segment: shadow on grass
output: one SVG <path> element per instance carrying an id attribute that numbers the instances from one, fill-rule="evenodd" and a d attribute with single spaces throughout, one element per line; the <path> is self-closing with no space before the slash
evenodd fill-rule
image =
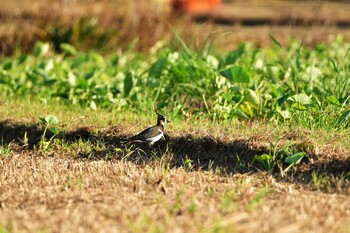
<path id="1" fill-rule="evenodd" d="M 124 159 L 138 164 L 142 164 L 156 162 L 162 159 L 162 157 L 167 157 L 167 161 L 171 167 L 189 166 L 192 169 L 200 169 L 204 170 L 219 169 L 225 174 L 239 172 L 251 172 L 259 169 L 259 164 L 253 164 L 254 156 L 263 154 L 268 152 L 270 148 L 262 147 L 254 148 L 248 140 L 235 140 L 228 143 L 220 142 L 208 137 L 196 138 L 190 135 L 186 135 L 182 137 L 169 138 L 166 134 L 166 140 L 162 140 L 156 143 L 153 147 L 143 144 L 138 144 L 126 146 L 127 137 L 118 133 L 117 127 L 110 126 L 107 129 L 99 130 L 93 127 L 85 127 L 66 132 L 60 132 L 57 138 L 69 145 L 78 142 L 89 142 L 92 148 L 89 150 L 80 150 L 75 154 L 75 158 L 82 159 L 99 160 L 108 158 L 111 159 Z M 40 124 L 23 124 L 7 120 L 0 123 L 0 135 L 3 146 L 12 142 L 21 146 L 27 143 L 23 150 L 36 150 L 37 146 L 40 141 L 44 131 L 44 125 Z M 315 161 L 312 164 L 307 158 L 301 165 L 303 172 L 310 177 L 311 173 L 315 171 L 326 175 L 335 176 L 350 172 L 350 158 L 342 160 L 336 157 L 325 160 Z M 316 158 L 315 154 L 307 156 Z M 53 136 L 48 133 L 47 138 Z"/>

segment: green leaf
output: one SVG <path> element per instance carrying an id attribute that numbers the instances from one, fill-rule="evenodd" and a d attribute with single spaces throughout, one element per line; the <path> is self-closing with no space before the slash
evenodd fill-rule
<path id="1" fill-rule="evenodd" d="M 110 60 L 111 65 L 113 66 L 117 66 L 119 62 L 119 56 L 117 55 L 113 55 Z"/>
<path id="2" fill-rule="evenodd" d="M 74 59 L 71 65 L 71 68 L 74 68 L 78 67 L 88 61 L 88 57 L 85 53 L 84 55 L 79 56 Z"/>
<path id="3" fill-rule="evenodd" d="M 286 158 L 285 158 L 284 162 L 289 163 L 289 164 L 284 170 L 284 172 L 286 172 L 292 167 L 296 164 L 300 163 L 300 162 L 302 159 L 306 154 L 305 152 L 298 152 L 296 153 L 291 155 Z"/>
<path id="4" fill-rule="evenodd" d="M 160 77 L 164 69 L 165 69 L 168 62 L 167 58 L 161 58 L 153 64 L 152 65 L 150 68 L 148 73 L 149 77 L 158 78 Z"/>
<path id="5" fill-rule="evenodd" d="M 244 99 L 249 102 L 255 105 L 255 106 L 259 106 L 260 104 L 260 100 L 256 92 L 250 89 L 248 89 L 244 91 Z"/>
<path id="6" fill-rule="evenodd" d="M 52 115 L 47 115 L 49 116 L 45 116 L 45 120 L 48 124 L 53 125 L 59 124 L 58 123 L 58 118 L 56 116 Z"/>
<path id="7" fill-rule="evenodd" d="M 124 96 L 128 96 L 133 86 L 133 82 L 132 75 L 130 72 L 128 72 L 125 77 L 124 80 Z"/>
<path id="8" fill-rule="evenodd" d="M 242 56 L 244 52 L 245 48 L 245 44 L 240 44 L 239 48 L 233 51 L 231 51 L 226 55 L 225 60 L 225 64 L 223 65 L 233 64 L 237 61 L 236 60 Z"/>
<path id="9" fill-rule="evenodd" d="M 185 166 L 186 165 L 190 164 L 194 161 L 190 159 L 186 159 L 184 162 Z"/>
<path id="10" fill-rule="evenodd" d="M 291 115 L 289 111 L 287 110 L 277 110 L 278 113 L 285 119 L 290 119 L 291 117 Z"/>
<path id="11" fill-rule="evenodd" d="M 60 45 L 60 49 L 64 52 L 65 52 L 70 55 L 76 55 L 77 53 L 77 51 L 74 46 L 71 45 L 66 43 L 61 43 Z"/>
<path id="12" fill-rule="evenodd" d="M 13 64 L 11 60 L 6 60 L 8 61 L 5 61 L 2 68 L 5 70 L 7 70 L 11 69 Z"/>
<path id="13" fill-rule="evenodd" d="M 334 96 L 330 96 L 326 98 L 326 101 L 334 105 L 339 106 L 340 104 L 338 99 Z"/>
<path id="14" fill-rule="evenodd" d="M 337 125 L 339 126 L 347 119 L 350 114 L 350 110 L 346 110 L 348 111 L 343 112 L 341 116 L 339 117 L 337 121 Z"/>
<path id="15" fill-rule="evenodd" d="M 303 93 L 299 93 L 301 94 L 297 94 L 289 97 L 287 100 L 303 105 L 308 105 L 313 104 L 312 98 L 307 95 Z"/>
<path id="16" fill-rule="evenodd" d="M 43 122 L 50 125 L 57 125 L 58 123 L 58 118 L 56 116 L 52 115 L 47 115 L 47 116 L 40 118 L 39 119 Z"/>
<path id="17" fill-rule="evenodd" d="M 234 66 L 220 72 L 220 74 L 232 82 L 237 83 L 249 83 L 250 81 L 250 76 L 246 69 L 242 67 L 238 66 Z"/>
<path id="18" fill-rule="evenodd" d="M 270 34 L 269 35 L 270 39 L 277 45 L 279 46 L 277 47 L 283 48 L 281 44 Z"/>
<path id="19" fill-rule="evenodd" d="M 91 100 L 90 104 L 90 108 L 93 110 L 96 110 L 97 109 L 97 105 L 96 105 L 95 101 Z"/>
<path id="20" fill-rule="evenodd" d="M 50 43 L 38 42 L 35 44 L 34 51 L 34 56 L 37 57 L 46 55 L 48 52 L 50 47 L 49 44 Z"/>
<path id="21" fill-rule="evenodd" d="M 49 128 L 49 131 L 56 135 L 57 134 L 59 133 L 59 129 L 56 127 L 53 127 Z"/>
<path id="22" fill-rule="evenodd" d="M 90 52 L 89 55 L 90 60 L 95 63 L 98 67 L 104 67 L 106 64 L 105 58 L 101 55 L 95 52 Z"/>
<path id="23" fill-rule="evenodd" d="M 224 92 L 222 95 L 222 97 L 226 100 L 231 101 L 233 96 L 230 92 Z"/>
<path id="24" fill-rule="evenodd" d="M 254 164 L 256 160 L 257 161 L 262 165 L 264 169 L 268 171 L 272 169 L 274 165 L 273 164 L 273 156 L 269 154 L 263 154 L 259 155 L 255 155 L 253 161 Z"/>
<path id="25" fill-rule="evenodd" d="M 73 87 L 76 86 L 76 77 L 72 71 L 69 71 L 68 74 L 68 83 L 71 84 L 69 85 Z"/>
<path id="26" fill-rule="evenodd" d="M 305 152 L 298 152 L 296 153 L 295 153 L 285 158 L 284 162 L 291 164 L 293 163 L 295 164 L 300 162 L 301 160 L 306 154 Z"/>
<path id="27" fill-rule="evenodd" d="M 250 119 L 244 112 L 238 109 L 234 109 L 233 112 L 233 114 L 239 117 L 239 118 L 246 119 Z"/>
<path id="28" fill-rule="evenodd" d="M 291 107 L 294 109 L 301 111 L 307 110 L 308 108 L 306 106 L 296 102 L 297 103 L 293 103 Z"/>

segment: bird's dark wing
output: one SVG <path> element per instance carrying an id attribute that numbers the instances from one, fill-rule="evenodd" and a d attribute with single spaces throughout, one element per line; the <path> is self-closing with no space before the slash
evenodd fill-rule
<path id="1" fill-rule="evenodd" d="M 147 139 L 148 138 L 154 137 L 160 134 L 161 132 L 159 128 L 157 127 L 152 127 L 145 129 L 145 130 L 131 138 L 131 140 L 141 140 L 143 141 Z"/>

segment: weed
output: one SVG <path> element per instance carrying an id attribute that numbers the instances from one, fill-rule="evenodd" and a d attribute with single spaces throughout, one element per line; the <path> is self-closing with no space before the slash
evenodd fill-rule
<path id="1" fill-rule="evenodd" d="M 302 159 L 306 156 L 306 152 L 295 152 L 291 149 L 289 145 L 284 145 L 283 149 L 279 149 L 279 144 L 280 140 L 278 140 L 277 143 L 270 143 L 270 144 L 272 148 L 270 148 L 270 153 L 265 153 L 261 155 L 258 155 L 254 156 L 253 163 L 258 162 L 262 167 L 262 168 L 270 173 L 272 173 L 275 168 L 279 168 L 280 173 L 283 177 L 286 172 L 287 172 L 293 167 L 300 163 Z"/>
<path id="2" fill-rule="evenodd" d="M 58 118 L 55 116 L 51 115 L 47 115 L 47 116 L 40 118 L 39 118 L 45 125 L 45 126 L 39 145 L 39 149 L 44 151 L 47 150 L 52 143 L 54 138 L 58 135 L 59 131 L 59 128 L 57 127 L 58 123 Z M 48 131 L 52 134 L 47 141 L 47 138 L 46 140 L 47 135 L 47 131 Z"/>
<path id="3" fill-rule="evenodd" d="M 184 167 L 189 170 L 192 170 L 194 167 L 193 163 L 194 161 L 188 158 L 186 158 L 183 162 Z"/>
<path id="4" fill-rule="evenodd" d="M 5 158 L 7 158 L 10 154 L 12 150 L 12 146 L 13 142 L 11 142 L 7 145 L 3 145 L 5 144 L 3 142 L 2 145 L 0 147 L 0 157 L 4 159 Z"/>
<path id="5" fill-rule="evenodd" d="M 255 163 L 256 160 L 258 162 L 263 166 L 264 170 L 268 171 L 271 173 L 276 166 L 280 166 L 279 161 L 280 163 L 280 160 L 278 152 L 278 147 L 280 140 L 279 140 L 275 143 L 270 142 L 270 153 L 268 154 L 265 153 L 261 155 L 258 155 L 254 156 L 254 158 L 252 162 Z"/>

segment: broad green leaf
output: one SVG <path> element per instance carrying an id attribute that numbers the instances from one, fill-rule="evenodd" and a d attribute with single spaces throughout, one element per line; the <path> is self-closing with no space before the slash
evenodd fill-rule
<path id="1" fill-rule="evenodd" d="M 56 116 L 52 115 L 47 115 L 47 116 L 40 118 L 39 119 L 43 122 L 50 125 L 57 125 L 58 123 L 58 118 Z"/>
<path id="2" fill-rule="evenodd" d="M 228 92 L 224 92 L 222 95 L 223 98 L 229 101 L 231 101 L 233 96 L 232 94 Z"/>
<path id="3" fill-rule="evenodd" d="M 276 111 L 285 119 L 290 119 L 291 117 L 290 112 L 287 110 L 283 110 L 279 111 L 281 110 Z"/>
<path id="4" fill-rule="evenodd" d="M 130 72 L 128 72 L 125 77 L 124 80 L 124 96 L 128 96 L 133 86 L 133 82 L 132 75 Z"/>
<path id="5" fill-rule="evenodd" d="M 220 72 L 220 74 L 232 82 L 237 83 L 249 83 L 250 81 L 250 76 L 246 69 L 240 66 L 234 66 Z"/>
<path id="6" fill-rule="evenodd" d="M 76 86 L 76 77 L 72 71 L 69 71 L 68 74 L 68 83 L 71 84 L 69 85 L 73 87 Z"/>
<path id="7" fill-rule="evenodd" d="M 81 56 L 79 56 L 76 58 L 74 60 L 71 65 L 71 67 L 72 69 L 78 67 L 88 61 L 88 56 L 87 58 L 86 54 L 85 54 Z"/>
<path id="8" fill-rule="evenodd" d="M 340 104 L 338 99 L 334 96 L 330 96 L 326 98 L 326 101 L 334 105 L 339 106 L 339 104 Z"/>
<path id="9" fill-rule="evenodd" d="M 293 103 L 291 106 L 292 108 L 298 110 L 303 111 L 308 109 L 309 108 L 305 105 L 299 104 L 301 103 L 295 102 L 297 103 Z"/>
<path id="10" fill-rule="evenodd" d="M 105 58 L 101 55 L 95 52 L 90 52 L 89 56 L 92 62 L 93 62 L 99 67 L 104 67 L 106 64 Z"/>
<path id="11" fill-rule="evenodd" d="M 38 42 L 35 44 L 34 51 L 34 56 L 37 57 L 46 55 L 48 52 L 50 47 L 49 44 L 50 43 Z"/>
<path id="12" fill-rule="evenodd" d="M 312 98 L 307 95 L 303 93 L 299 93 L 301 94 L 297 94 L 289 97 L 287 100 L 297 103 L 301 104 L 302 105 L 309 105 L 313 103 Z"/>
<path id="13" fill-rule="evenodd" d="M 239 117 L 239 118 L 246 119 L 250 119 L 244 112 L 238 109 L 234 109 L 233 112 L 233 114 Z"/>
<path id="14" fill-rule="evenodd" d="M 29 55 L 27 54 L 21 54 L 19 58 L 18 59 L 18 64 L 22 64 L 26 62 Z"/>
<path id="15" fill-rule="evenodd" d="M 13 64 L 14 63 L 10 60 L 6 60 L 8 61 L 5 61 L 2 67 L 2 69 L 7 70 L 11 69 Z"/>
<path id="16" fill-rule="evenodd" d="M 115 55 L 111 57 L 110 62 L 112 66 L 117 66 L 119 62 L 119 56 L 117 55 Z"/>
<path id="17" fill-rule="evenodd" d="M 61 43 L 60 45 L 60 49 L 70 55 L 76 55 L 77 53 L 77 51 L 74 46 L 71 45 L 66 43 Z"/>
<path id="18" fill-rule="evenodd" d="M 93 110 L 96 110 L 97 109 L 97 105 L 96 105 L 95 101 L 91 100 L 90 104 L 90 108 Z"/>
<path id="19" fill-rule="evenodd" d="M 165 69 L 168 62 L 167 58 L 161 58 L 153 64 L 152 64 L 151 68 L 150 68 L 148 73 L 149 77 L 158 78 L 160 77 L 164 69 Z"/>
<path id="20" fill-rule="evenodd" d="M 225 63 L 224 65 L 234 64 L 238 58 L 240 58 L 243 54 L 245 50 L 245 44 L 240 44 L 239 48 L 233 51 L 231 51 L 226 55 L 225 59 Z"/>
<path id="21" fill-rule="evenodd" d="M 244 92 L 244 99 L 249 102 L 255 105 L 255 106 L 259 106 L 260 105 L 260 101 L 258 96 L 255 91 L 254 91 L 250 89 L 246 89 Z"/>
<path id="22" fill-rule="evenodd" d="M 284 162 L 291 164 L 291 163 L 295 163 L 295 164 L 300 162 L 301 160 L 306 154 L 305 152 L 299 152 L 295 153 L 285 158 Z"/>

